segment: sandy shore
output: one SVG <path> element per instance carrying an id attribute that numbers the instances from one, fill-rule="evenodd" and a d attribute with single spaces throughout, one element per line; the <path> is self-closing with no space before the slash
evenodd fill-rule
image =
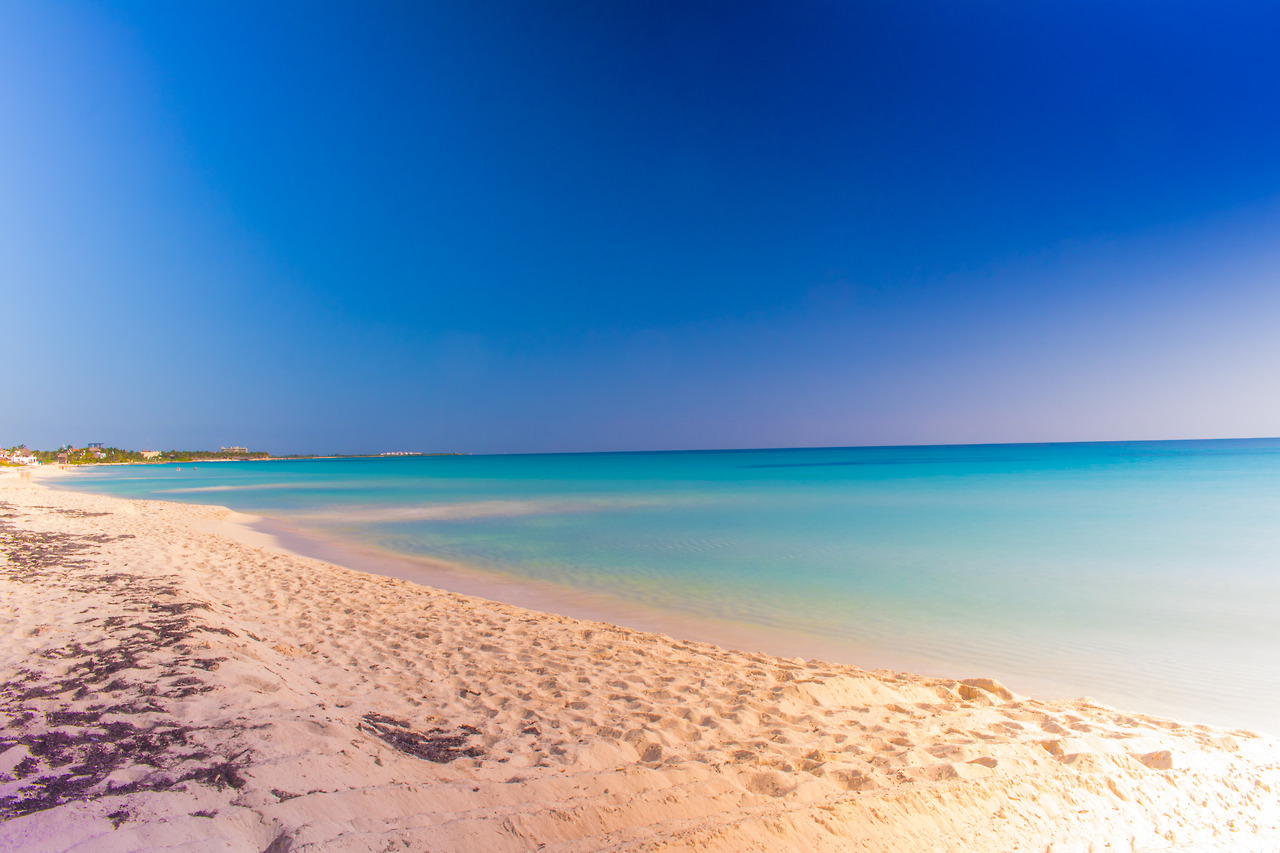
<path id="1" fill-rule="evenodd" d="M 0 623 L 4 724 L 0 734 L 0 850 L 462 851 L 741 850 L 967 851 L 972 850 L 1280 850 L 1280 743 L 1242 731 L 1225 731 L 1117 711 L 1088 702 L 1046 702 L 1015 696 L 994 682 L 945 680 L 747 653 L 541 613 L 340 568 L 220 534 L 229 510 L 53 491 L 27 479 L 0 478 Z"/>

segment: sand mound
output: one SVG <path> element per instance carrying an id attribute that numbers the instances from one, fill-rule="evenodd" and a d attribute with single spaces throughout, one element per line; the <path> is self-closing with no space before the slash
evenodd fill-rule
<path id="1" fill-rule="evenodd" d="M 854 850 L 897 851 L 1151 849 L 1280 849 L 1280 747 L 1270 739 L 1115 711 L 1086 701 L 1053 704 L 1015 696 L 993 680 L 951 681 L 732 651 L 460 596 L 242 544 L 206 531 L 227 510 L 61 493 L 13 479 L 0 481 L 0 618 L 5 726 L 0 736 L 0 849 L 118 851 L 146 849 L 291 851 L 474 850 Z"/>

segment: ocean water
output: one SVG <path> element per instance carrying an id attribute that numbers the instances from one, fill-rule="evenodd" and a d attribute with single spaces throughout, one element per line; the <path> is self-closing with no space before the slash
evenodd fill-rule
<path id="1" fill-rule="evenodd" d="M 108 494 L 221 505 L 270 518 L 285 528 L 404 558 L 446 560 L 478 578 L 536 586 L 545 598 L 608 619 L 741 647 L 957 677 L 994 676 L 1021 693 L 1062 698 L 1089 696 L 1106 704 L 1188 720 L 1280 733 L 1280 439 L 1246 440 L 344 459 L 106 467 L 80 471 L 55 485 Z"/>

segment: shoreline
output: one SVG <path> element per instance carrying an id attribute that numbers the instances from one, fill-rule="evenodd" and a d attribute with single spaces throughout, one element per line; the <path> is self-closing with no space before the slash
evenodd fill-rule
<path id="1" fill-rule="evenodd" d="M 894 656 L 881 649 L 850 643 L 838 644 L 762 626 L 709 617 L 684 615 L 622 600 L 608 593 L 584 590 L 545 581 L 512 577 L 478 567 L 433 558 L 404 554 L 325 536 L 320 530 L 296 528 L 287 520 L 243 513 L 245 517 L 223 532 L 239 541 L 273 549 L 292 556 L 320 560 L 352 570 L 392 578 L 558 616 L 613 624 L 635 630 L 750 653 L 762 653 L 777 657 L 830 661 L 875 670 L 884 669 L 905 670 L 938 677 L 947 676 L 946 667 L 922 658 L 912 661 L 905 655 Z"/>
<path id="2" fill-rule="evenodd" d="M 1017 692 L 1055 700 L 1083 699 L 1116 707 L 1142 708 L 1146 713 L 1229 728 L 1240 727 L 1280 736 L 1280 721 L 1262 692 L 1249 697 L 1235 687 L 1242 679 L 1211 675 L 1194 690 L 1119 676 L 1101 646 L 1069 643 L 1060 650 L 1038 647 L 1039 654 L 1029 658 L 1015 652 L 1019 646 L 963 634 L 917 645 L 909 632 L 883 633 L 877 643 L 824 636 L 792 626 L 784 627 L 671 609 L 624 599 L 605 590 L 594 590 L 509 574 L 483 567 L 429 556 L 399 553 L 353 539 L 343 539 L 300 518 L 241 514 L 238 523 L 222 530 L 245 544 L 272 548 L 290 556 L 318 559 L 352 569 L 563 616 L 598 621 L 742 651 L 839 663 L 874 670 L 906 671 L 933 677 L 996 677 Z M 48 471 L 59 480 L 76 477 L 73 471 Z M 217 500 L 211 493 L 200 498 Z"/>
<path id="3" fill-rule="evenodd" d="M 294 520 L 249 513 L 215 505 L 174 503 L 186 506 L 205 506 L 228 514 L 203 528 L 256 548 L 268 549 L 290 557 L 319 560 L 355 571 L 392 578 L 553 615 L 617 625 L 631 629 L 749 653 L 762 653 L 777 657 L 829 661 L 871 670 L 907 671 L 934 677 L 956 676 L 955 669 L 941 662 L 853 642 L 837 643 L 768 627 L 703 616 L 683 615 L 623 600 L 604 592 L 595 592 L 533 579 L 513 577 L 479 567 L 441 559 L 399 553 L 325 535 L 324 531 L 300 525 Z M 46 473 L 58 479 L 75 475 L 70 471 L 50 471 Z M 1069 699 L 1065 691 L 1053 698 Z M 36 480 L 45 475 L 37 471 Z"/>
<path id="4" fill-rule="evenodd" d="M 462 850 L 862 850 L 1083 849 L 1091 843 L 1140 850 L 1209 843 L 1223 850 L 1271 850 L 1280 842 L 1280 740 L 1189 724 L 1083 703 L 1018 697 L 990 679 L 944 679 L 743 652 L 516 607 L 351 570 L 227 537 L 225 525 L 245 521 L 224 508 L 99 496 L 0 477 L 0 521 L 4 702 L 10 725 L 0 733 L 0 848 L 20 850 L 175 849 L 185 844 L 299 851 L 405 849 Z"/>
<path id="5" fill-rule="evenodd" d="M 224 532 L 246 544 L 269 548 L 292 556 L 320 560 L 352 570 L 392 578 L 558 616 L 600 622 L 734 651 L 811 662 L 828 662 L 873 671 L 907 672 L 934 678 L 996 678 L 1015 692 L 1055 701 L 1083 701 L 1119 708 L 1141 708 L 1145 712 L 1189 724 L 1202 723 L 1226 729 L 1240 728 L 1279 738 L 1280 733 L 1228 712 L 1211 719 L 1166 698 L 1155 699 L 1137 690 L 1126 701 L 1098 695 L 1100 691 L 1076 688 L 1060 677 L 997 673 L 994 667 L 933 657 L 848 641 L 825 640 L 815 635 L 706 616 L 687 615 L 621 599 L 610 594 L 502 574 L 482 568 L 441 559 L 399 553 L 325 535 L 317 529 L 296 526 L 293 521 L 243 513 L 242 521 Z"/>

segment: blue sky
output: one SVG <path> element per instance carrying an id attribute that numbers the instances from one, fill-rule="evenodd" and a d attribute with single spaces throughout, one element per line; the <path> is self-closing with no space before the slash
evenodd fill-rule
<path id="1" fill-rule="evenodd" d="M 0 10 L 0 294 L 6 307 L 0 355 L 18 377 L 0 402 L 0 445 L 86 443 L 162 448 L 243 444 L 280 453 L 408 449 L 486 452 L 1224 437 L 1280 434 L 1280 86 L 1280 9 L 1264 3 L 476 3 L 6 3 Z"/>

